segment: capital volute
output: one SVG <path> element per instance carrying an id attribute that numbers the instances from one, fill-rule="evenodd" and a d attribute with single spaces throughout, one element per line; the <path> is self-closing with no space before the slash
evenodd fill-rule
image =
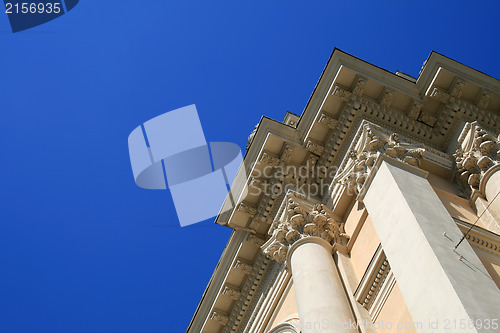
<path id="1" fill-rule="evenodd" d="M 500 167 L 500 135 L 488 132 L 476 122 L 466 124 L 458 140 L 457 147 L 454 154 L 456 164 L 457 180 L 463 191 L 473 199 L 477 196 L 484 196 L 484 191 L 485 183 L 490 175 Z"/>
<path id="2" fill-rule="evenodd" d="M 270 231 L 271 237 L 262 247 L 264 254 L 280 263 L 285 261 L 289 250 L 295 243 L 302 239 L 312 237 L 320 238 L 331 245 L 338 244 L 344 246 L 347 244 L 349 238 L 344 232 L 344 224 L 324 205 L 320 203 L 312 204 L 303 201 L 293 194 L 289 193 L 285 197 L 284 201 L 282 205 L 284 206 L 278 221 L 272 226 Z"/>

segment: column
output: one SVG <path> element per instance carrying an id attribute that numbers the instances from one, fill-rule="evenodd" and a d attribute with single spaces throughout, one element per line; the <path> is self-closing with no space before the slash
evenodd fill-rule
<path id="1" fill-rule="evenodd" d="M 320 237 L 306 237 L 293 244 L 288 254 L 297 302 L 302 333 L 309 333 L 358 332 L 355 328 L 350 309 L 336 266 L 331 253 L 332 246 Z"/>
<path id="2" fill-rule="evenodd" d="M 488 207 L 489 212 L 493 215 L 497 223 L 497 227 L 500 227 L 500 194 L 499 196 L 500 188 L 500 168 L 498 165 L 490 170 L 491 175 L 485 183 L 485 196 L 487 201 Z"/>
<path id="3" fill-rule="evenodd" d="M 300 200 L 293 195 L 289 193 L 282 204 L 279 221 L 271 227 L 272 237 L 261 247 L 264 253 L 278 262 L 286 262 L 291 271 L 297 300 L 301 333 L 337 333 L 358 332 L 351 311 L 337 268 L 332 255 L 332 244 L 347 244 L 347 236 L 343 234 L 340 222 L 335 220 L 332 213 L 323 204 L 312 205 L 304 200 Z"/>
<path id="4" fill-rule="evenodd" d="M 491 326 L 473 327 L 468 325 L 469 320 L 485 323 L 487 320 L 498 319 L 500 306 L 500 291 L 496 286 L 470 245 L 465 240 L 455 252 L 454 247 L 461 238 L 462 234 L 426 179 L 423 171 L 388 158 L 384 158 L 370 183 L 364 184 L 367 189 L 362 199 L 369 213 L 413 320 L 422 324 L 421 332 L 445 332 L 447 327 L 454 332 L 497 332 Z M 460 324 L 465 323 L 465 328 Z"/>

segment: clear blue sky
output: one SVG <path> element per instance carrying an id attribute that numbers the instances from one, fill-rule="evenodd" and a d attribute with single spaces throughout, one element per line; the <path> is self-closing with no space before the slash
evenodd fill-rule
<path id="1" fill-rule="evenodd" d="M 334 47 L 391 71 L 400 70 L 415 76 L 432 49 L 500 79 L 500 30 L 498 22 L 499 6 L 497 1 L 358 1 L 170 1 L 82 0 L 71 12 L 42 26 L 12 35 L 6 14 L 0 13 L 0 145 L 1 149 L 0 216 L 0 333 L 35 332 L 65 333 L 70 332 L 184 332 L 193 314 L 230 234 L 230 230 L 214 224 L 212 220 L 184 228 L 179 228 L 169 191 L 140 190 L 134 183 L 128 157 L 127 138 L 129 133 L 141 123 L 167 111 L 196 103 L 207 140 L 235 142 L 244 148 L 247 137 L 262 115 L 281 120 L 286 111 L 301 113 Z M 193 209 L 199 199 L 193 192 Z"/>

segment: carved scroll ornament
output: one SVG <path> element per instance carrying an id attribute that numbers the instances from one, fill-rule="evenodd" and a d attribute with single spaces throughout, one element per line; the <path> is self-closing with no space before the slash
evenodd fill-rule
<path id="1" fill-rule="evenodd" d="M 271 232 L 272 236 L 262 247 L 264 254 L 280 263 L 286 260 L 287 253 L 289 249 L 294 243 L 300 239 L 308 237 L 318 237 L 323 239 L 332 245 L 336 244 L 346 245 L 349 238 L 344 232 L 344 225 L 333 217 L 333 213 L 322 204 L 316 204 L 309 210 L 296 198 L 292 195 L 289 195 L 286 203 L 286 210 L 282 219 Z"/>

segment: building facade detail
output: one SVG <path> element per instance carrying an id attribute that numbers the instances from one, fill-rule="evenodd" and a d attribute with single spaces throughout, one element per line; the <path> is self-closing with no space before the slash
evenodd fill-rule
<path id="1" fill-rule="evenodd" d="M 382 155 L 386 155 L 405 163 L 415 167 L 419 167 L 420 161 L 424 158 L 425 150 L 422 144 L 416 144 L 410 143 L 408 139 L 404 139 L 396 133 L 389 134 L 376 125 L 364 121 L 352 146 L 348 153 L 347 157 L 341 165 L 340 171 L 334 179 L 334 183 L 340 183 L 347 186 L 348 190 L 354 194 L 360 193 L 366 180 L 376 165 L 376 160 Z"/>
<path id="2" fill-rule="evenodd" d="M 484 176 L 498 169 L 500 162 L 500 148 L 499 137 L 492 134 L 482 128 L 476 121 L 472 123 L 467 123 L 459 138 L 457 148 L 454 154 L 456 161 L 457 179 L 462 187 L 469 196 L 478 195 L 483 197 L 485 193 L 481 193 L 480 186 Z"/>
<path id="3" fill-rule="evenodd" d="M 262 247 L 264 254 L 280 263 L 285 261 L 289 249 L 297 240 L 309 237 L 318 237 L 324 240 L 331 245 L 337 244 L 341 246 L 346 246 L 350 236 L 345 234 L 342 222 L 335 219 L 332 212 L 322 204 L 315 204 L 310 211 L 292 194 L 289 194 L 286 203 L 286 208 L 283 220 L 278 223 L 275 227 L 270 229 L 271 237 Z"/>
<path id="4" fill-rule="evenodd" d="M 482 320 L 495 317 L 500 300 L 500 81 L 433 52 L 416 78 L 398 71 L 392 74 L 336 49 L 301 116 L 287 112 L 282 123 L 264 117 L 249 136 L 244 172 L 240 171 L 233 186 L 238 201 L 230 201 L 234 208 L 219 215 L 215 223 L 234 229 L 233 233 L 188 329 L 188 333 L 272 333 L 276 332 L 327 333 L 347 332 L 374 333 L 385 331 L 388 327 L 378 329 L 372 324 L 405 322 L 426 324 L 436 320 Z M 408 332 L 434 332 L 443 328 L 441 323 L 439 328 L 411 327 Z M 469 327 L 463 331 L 478 333 L 495 331 L 484 327 Z M 406 328 L 392 327 L 393 331 L 406 332 Z"/>

